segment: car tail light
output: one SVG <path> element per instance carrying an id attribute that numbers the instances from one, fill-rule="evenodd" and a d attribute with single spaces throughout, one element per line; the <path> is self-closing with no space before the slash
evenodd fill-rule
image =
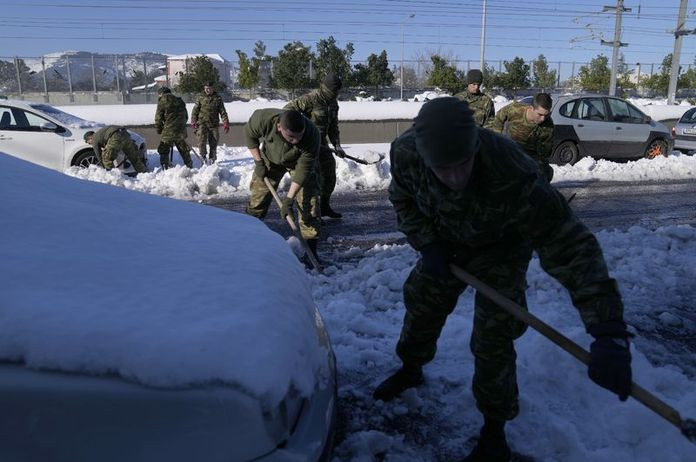
<path id="1" fill-rule="evenodd" d="M 671 134 L 673 138 L 676 137 L 676 131 L 675 127 L 672 127 L 671 130 Z"/>

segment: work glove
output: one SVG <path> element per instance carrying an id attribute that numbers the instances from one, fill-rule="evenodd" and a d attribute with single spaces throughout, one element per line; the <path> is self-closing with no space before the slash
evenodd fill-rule
<path id="1" fill-rule="evenodd" d="M 266 177 L 268 173 L 268 169 L 265 164 L 263 160 L 254 160 L 255 167 L 254 168 L 253 175 L 258 178 L 262 180 Z"/>
<path id="2" fill-rule="evenodd" d="M 421 250 L 421 259 L 422 271 L 426 274 L 434 278 L 439 279 L 447 278 L 452 276 L 449 267 L 451 253 L 440 243 L 435 242 L 427 245 Z"/>
<path id="3" fill-rule="evenodd" d="M 223 123 L 223 129 L 224 133 L 228 133 L 230 128 L 228 120 Z"/>
<path id="4" fill-rule="evenodd" d="M 346 154 L 343 148 L 339 145 L 337 147 L 336 145 L 334 151 L 336 156 L 343 159 L 343 157 L 344 159 Z"/>
<path id="5" fill-rule="evenodd" d="M 281 200 L 280 215 L 282 220 L 285 220 L 287 216 L 290 216 L 294 221 L 293 208 L 294 199 L 286 196 Z"/>
<path id="6" fill-rule="evenodd" d="M 589 333 L 595 338 L 590 347 L 590 360 L 588 370 L 589 377 L 596 383 L 602 387 L 616 393 L 621 401 L 625 401 L 630 394 L 632 378 L 631 365 L 631 357 L 629 345 L 629 339 L 632 335 L 626 329 L 625 323 L 620 320 L 612 320 L 595 324 L 588 329 Z"/>
<path id="7" fill-rule="evenodd" d="M 199 126 L 200 125 L 196 122 L 198 121 L 193 121 L 192 120 L 191 125 L 194 130 L 197 130 Z"/>

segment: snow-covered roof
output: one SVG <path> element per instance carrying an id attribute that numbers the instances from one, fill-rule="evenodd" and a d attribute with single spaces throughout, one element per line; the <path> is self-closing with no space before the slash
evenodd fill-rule
<path id="1" fill-rule="evenodd" d="M 199 54 L 194 54 L 172 55 L 168 55 L 167 58 L 169 60 L 181 60 L 192 59 L 197 57 L 204 56 L 208 57 L 209 59 L 221 62 L 227 62 L 227 60 L 218 54 L 213 54 L 197 53 Z"/>

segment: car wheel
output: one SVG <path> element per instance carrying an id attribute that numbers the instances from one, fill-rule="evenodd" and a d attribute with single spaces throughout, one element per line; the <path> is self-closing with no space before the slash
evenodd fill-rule
<path id="1" fill-rule="evenodd" d="M 553 160 L 555 164 L 559 165 L 574 164 L 578 161 L 579 153 L 577 144 L 572 141 L 564 141 L 558 145 L 554 152 L 553 156 Z"/>
<path id="2" fill-rule="evenodd" d="M 650 142 L 645 152 L 644 157 L 650 159 L 660 156 L 667 156 L 668 154 L 667 152 L 668 146 L 667 142 L 663 139 L 657 138 Z"/>
<path id="3" fill-rule="evenodd" d="M 77 166 L 84 168 L 88 168 L 91 164 L 99 164 L 98 160 L 93 150 L 87 150 L 78 154 L 73 160 L 72 165 Z"/>

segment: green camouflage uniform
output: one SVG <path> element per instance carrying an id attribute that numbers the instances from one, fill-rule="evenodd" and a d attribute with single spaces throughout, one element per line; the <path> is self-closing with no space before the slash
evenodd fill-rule
<path id="1" fill-rule="evenodd" d="M 327 137 L 334 146 L 340 146 L 340 135 L 338 127 L 338 108 L 337 96 L 322 84 L 320 88 L 289 102 L 284 109 L 293 109 L 302 113 L 314 123 L 320 131 L 321 137 L 321 145 L 318 160 L 319 164 L 318 171 L 320 186 L 320 196 L 322 204 L 329 204 L 330 197 L 336 186 L 336 162 L 333 154 L 328 145 Z"/>
<path id="2" fill-rule="evenodd" d="M 287 142 L 277 128 L 283 109 L 256 109 L 243 129 L 248 148 L 260 148 L 262 159 L 268 169 L 267 176 L 275 189 L 284 175 L 289 172 L 293 181 L 299 184 L 301 188 L 295 197 L 299 214 L 300 231 L 304 239 L 318 239 L 320 230 L 319 189 L 316 174 L 316 158 L 320 144 L 320 132 L 310 120 L 305 120 L 305 131 L 301 140 L 296 146 Z M 272 200 L 272 196 L 264 181 L 253 174 L 250 186 L 251 196 L 245 212 L 260 219 L 264 218 Z"/>
<path id="3" fill-rule="evenodd" d="M 468 103 L 469 107 L 474 113 L 474 119 L 478 127 L 491 128 L 493 124 L 495 116 L 495 109 L 492 99 L 483 93 L 480 92 L 475 94 L 471 93 L 467 90 L 454 95 L 459 99 Z"/>
<path id="4" fill-rule="evenodd" d="M 456 192 L 445 187 L 426 166 L 415 145 L 415 131 L 411 128 L 391 144 L 391 181 L 389 195 L 397 213 L 398 225 L 416 251 L 431 243 L 439 243 L 455 252 L 455 263 L 507 297 L 525 307 L 526 272 L 533 250 L 538 253 L 543 268 L 566 287 L 586 327 L 605 320 L 622 319 L 623 307 L 616 283 L 609 275 L 600 247 L 592 233 L 576 218 L 563 197 L 541 175 L 533 161 L 511 141 L 489 130 L 479 130 L 480 148 L 476 155 L 470 182 L 464 191 Z M 521 336 L 527 327 L 478 292 L 475 298 L 474 321 L 470 344 L 475 360 L 473 391 L 479 409 L 486 416 L 500 420 L 511 420 L 518 412 L 518 394 L 513 340 Z M 436 343 L 447 317 L 451 313 L 466 285 L 453 276 L 437 279 L 423 272 L 420 260 L 404 284 L 405 319 L 396 352 L 405 364 L 418 366 L 429 362 L 435 355 Z"/>
<path id="5" fill-rule="evenodd" d="M 120 126 L 108 125 L 95 132 L 91 143 L 96 156 L 102 163 L 105 169 L 109 170 L 114 168 L 114 162 L 119 152 L 123 151 L 137 172 L 141 173 L 147 171 L 136 146 L 125 128 Z"/>
<path id="6" fill-rule="evenodd" d="M 199 142 L 199 153 L 204 160 L 208 154 L 208 144 L 210 148 L 209 158 L 213 161 L 216 161 L 216 153 L 219 137 L 219 130 L 220 116 L 222 119 L 223 123 L 230 123 L 221 97 L 214 91 L 210 96 L 203 93 L 199 95 L 192 111 L 192 123 L 197 123 L 199 128 L 195 131 Z"/>
<path id="7" fill-rule="evenodd" d="M 553 178 L 553 170 L 549 163 L 552 152 L 554 124 L 550 116 L 541 124 L 537 124 L 527 121 L 525 113 L 530 106 L 519 102 L 514 102 L 499 110 L 490 129 L 508 136 L 518 143 L 527 154 L 534 159 L 549 181 Z"/>
<path id="8" fill-rule="evenodd" d="M 170 93 L 165 93 L 159 96 L 155 118 L 155 122 L 157 133 L 161 134 L 161 140 L 157 150 L 160 156 L 160 163 L 164 166 L 169 166 L 170 162 L 169 155 L 172 146 L 175 145 L 187 167 L 192 168 L 192 162 L 190 153 L 191 147 L 186 143 L 188 114 L 184 101 L 180 98 Z"/>

